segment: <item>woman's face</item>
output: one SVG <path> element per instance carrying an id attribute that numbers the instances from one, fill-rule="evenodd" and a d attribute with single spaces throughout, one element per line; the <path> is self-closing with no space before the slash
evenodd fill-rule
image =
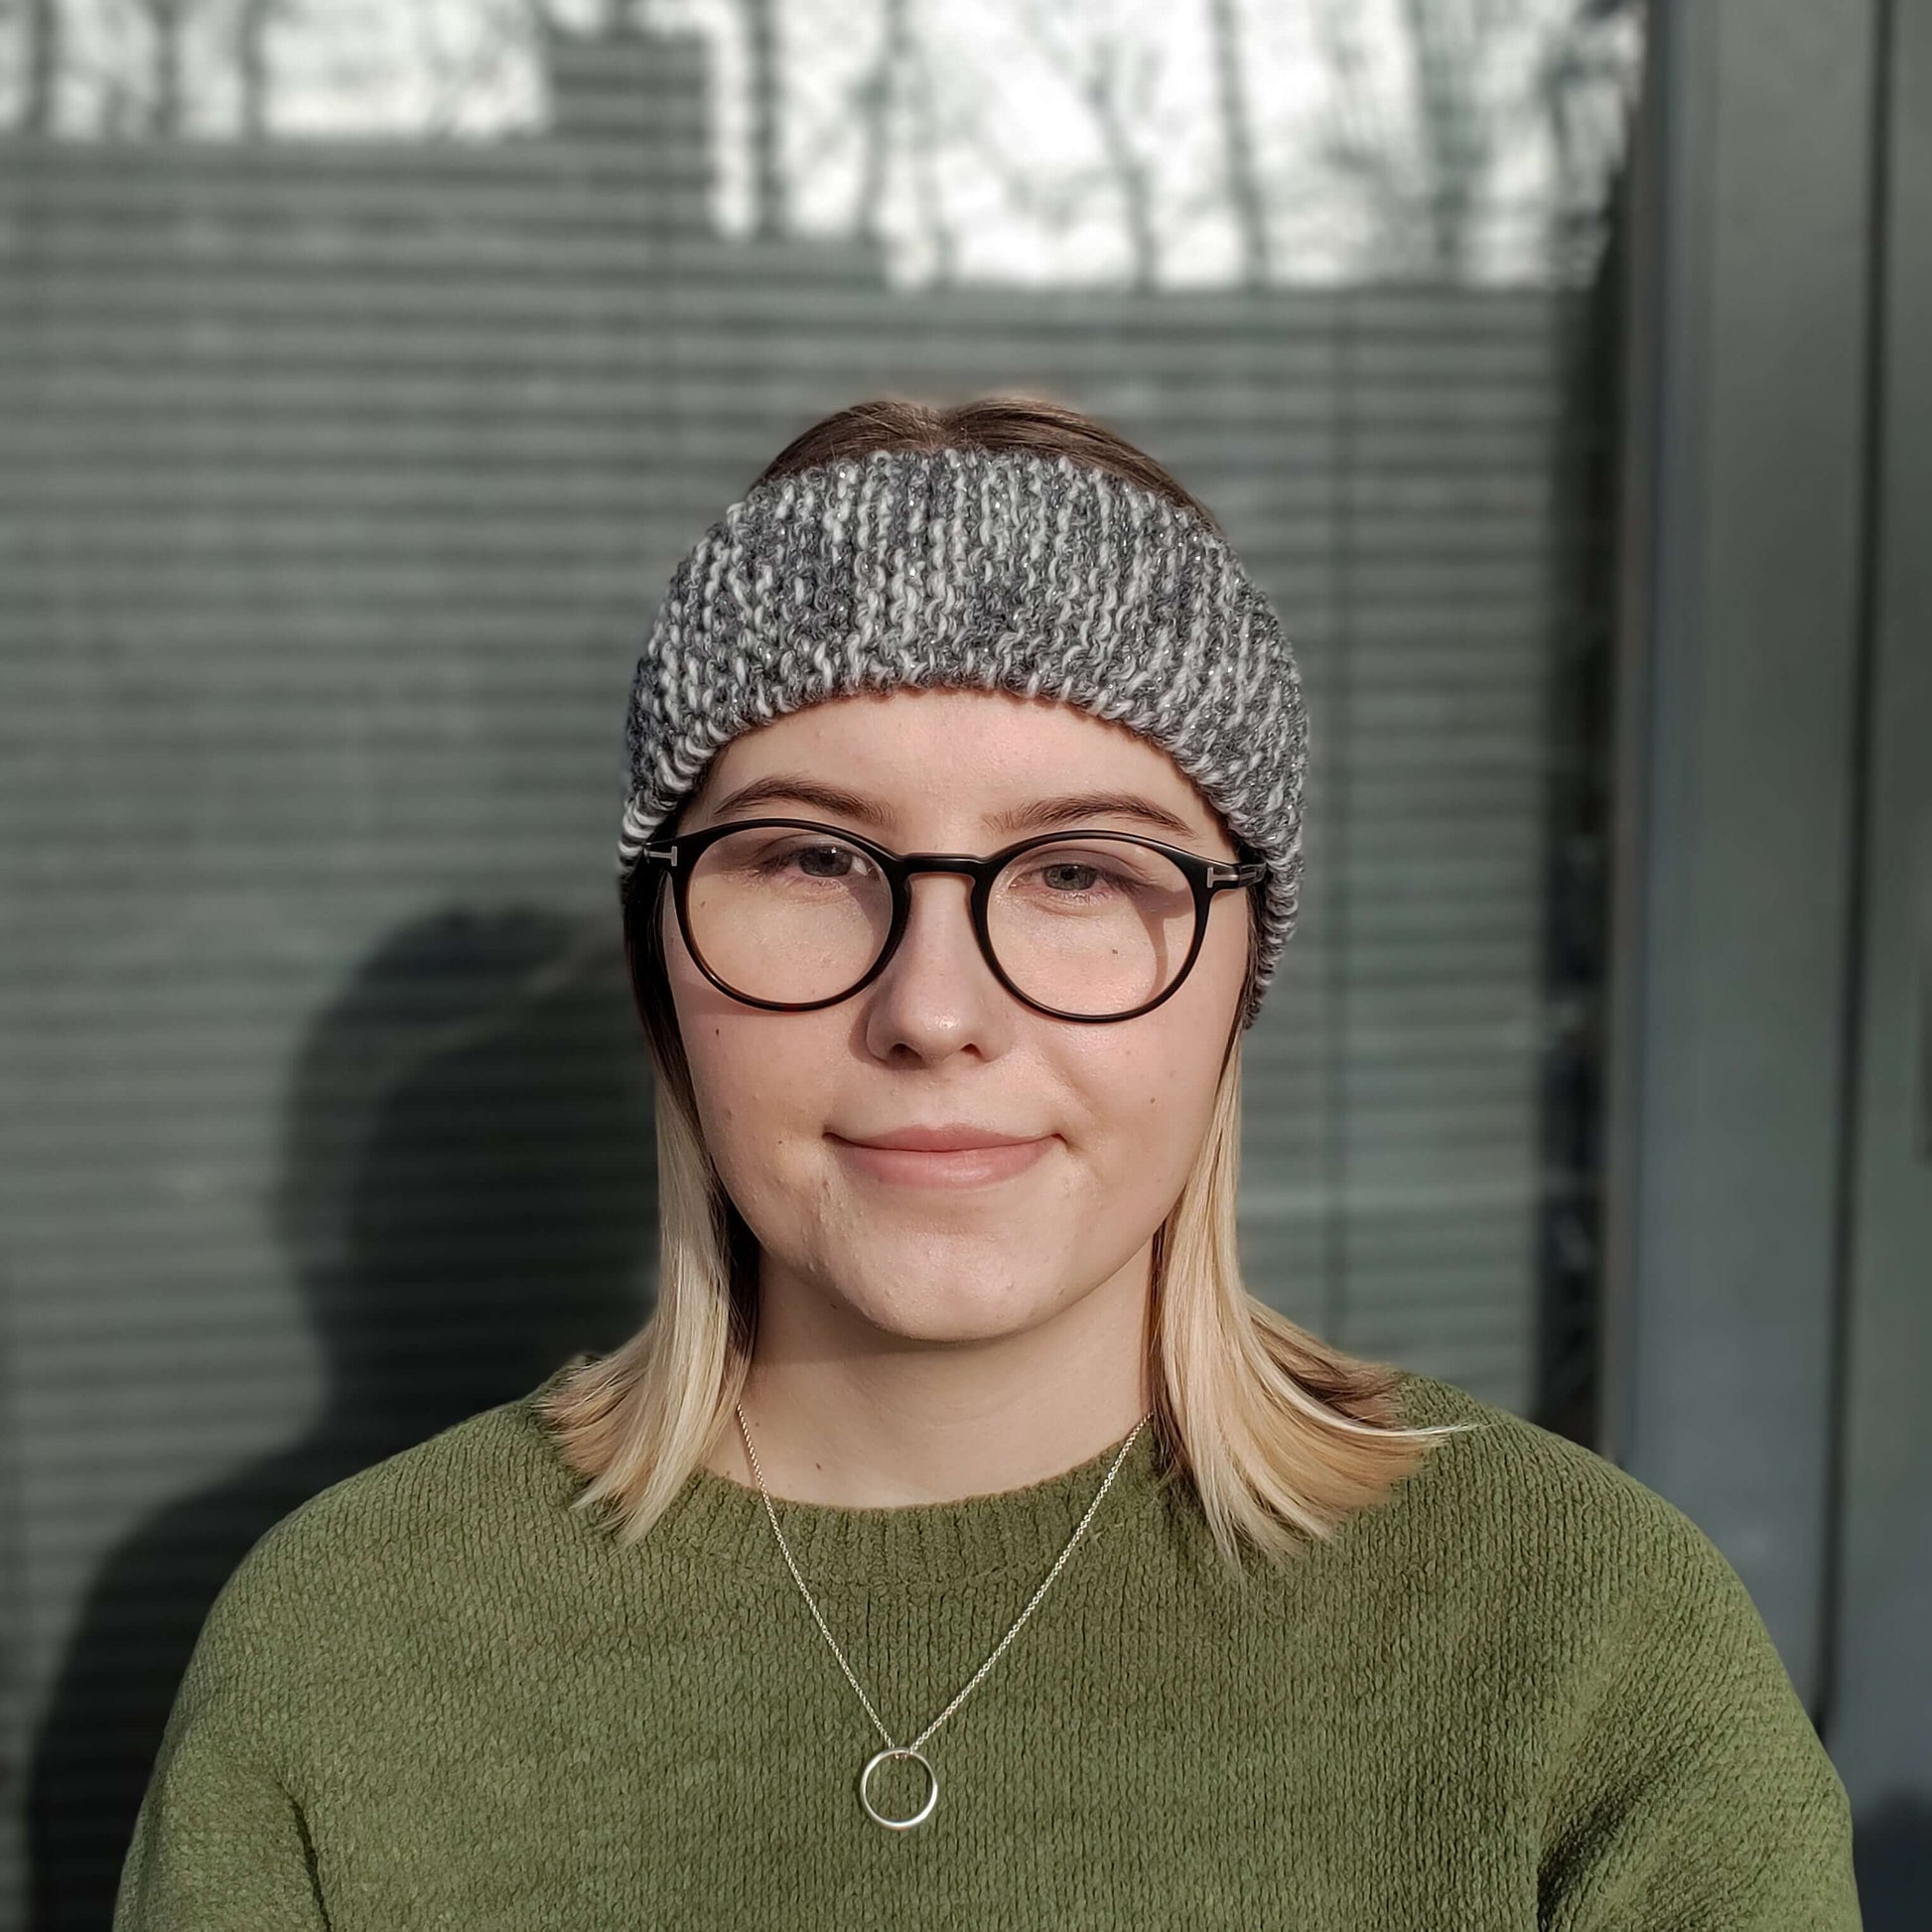
<path id="1" fill-rule="evenodd" d="M 885 1334 L 925 1342 L 984 1340 L 1031 1330 L 1121 1274 L 1170 1212 L 1203 1137 L 1244 979 L 1251 917 L 1246 891 L 1215 893 L 1199 955 L 1179 990 L 1142 1017 L 1105 1025 L 1054 1020 L 1020 1003 L 994 978 L 975 941 L 965 877 L 927 873 L 912 880 L 910 916 L 895 955 L 873 983 L 839 1004 L 794 1014 L 750 1008 L 711 985 L 685 950 L 667 892 L 661 909 L 665 961 L 706 1143 L 732 1199 L 761 1246 L 759 1294 L 810 1293 Z M 1000 692 L 904 689 L 818 702 L 728 742 L 713 761 L 677 829 L 768 816 L 805 818 L 861 833 L 895 850 L 988 854 L 1037 830 L 1095 828 L 1141 833 L 1220 861 L 1236 855 L 1216 815 L 1163 750 L 1076 707 Z M 1044 1143 L 1020 1171 L 958 1184 L 909 1159 L 855 1154 L 847 1142 L 953 1123 Z M 1045 798 L 1085 792 L 1135 795 L 1179 820 L 1179 830 L 1111 809 L 1085 810 L 1062 827 L 1000 823 Z M 778 786 L 741 804 L 733 798 L 752 784 Z M 811 786 L 836 786 L 847 806 L 813 795 Z"/>

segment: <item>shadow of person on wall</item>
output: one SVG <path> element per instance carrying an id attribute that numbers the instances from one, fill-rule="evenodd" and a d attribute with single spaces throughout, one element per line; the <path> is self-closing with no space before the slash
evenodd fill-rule
<path id="1" fill-rule="evenodd" d="M 655 1242 L 656 1183 L 649 1070 L 618 941 L 549 914 L 453 912 L 413 922 L 388 937 L 306 1034 L 289 1081 L 281 1177 L 271 1209 L 322 1356 L 321 1412 L 298 1439 L 166 1508 L 115 1551 L 92 1582 L 41 1725 L 26 1793 L 32 1932 L 106 1932 L 140 1801 L 179 1683 L 213 1596 L 260 1535 L 317 1491 L 481 1410 L 520 1396 L 578 1350 L 614 1347 L 646 1317 Z M 209 1299 L 207 1330 L 179 1311 L 166 1346 L 196 1360 L 192 1375 L 251 1406 L 249 1311 Z M 255 1334 L 267 1373 L 286 1375 L 277 1312 L 264 1309 Z"/>

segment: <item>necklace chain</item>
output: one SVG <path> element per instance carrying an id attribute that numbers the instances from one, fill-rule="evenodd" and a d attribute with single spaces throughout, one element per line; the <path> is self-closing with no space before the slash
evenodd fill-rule
<path id="1" fill-rule="evenodd" d="M 780 1527 L 740 1404 L 733 1407 L 764 1508 L 785 1563 L 818 1628 L 887 1747 L 884 1755 L 915 1756 L 940 1725 L 947 1721 L 990 1671 L 1033 1612 L 1069 1558 L 1152 1415 L 1143 1416 L 1123 1443 L 1113 1462 L 1054 1563 L 996 1647 L 941 1712 L 907 1745 L 897 1745 L 856 1676 L 807 1587 Z M 917 1823 L 883 1819 L 866 1800 L 866 1809 L 883 1824 Z M 934 1776 L 932 1791 L 920 1819 L 928 1813 L 938 1792 Z"/>

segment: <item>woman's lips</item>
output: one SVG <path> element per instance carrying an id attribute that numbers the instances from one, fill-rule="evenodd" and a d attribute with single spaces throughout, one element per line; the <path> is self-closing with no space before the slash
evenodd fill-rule
<path id="1" fill-rule="evenodd" d="M 937 1152 L 876 1147 L 828 1137 L 837 1152 L 850 1167 L 872 1177 L 897 1184 L 932 1187 L 954 1187 L 979 1185 L 1011 1177 L 1034 1166 L 1055 1143 L 1052 1136 L 1027 1142 Z"/>

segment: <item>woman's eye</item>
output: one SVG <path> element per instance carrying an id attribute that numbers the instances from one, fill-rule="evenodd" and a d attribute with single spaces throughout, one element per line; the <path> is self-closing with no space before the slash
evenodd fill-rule
<path id="1" fill-rule="evenodd" d="M 1092 891 L 1105 876 L 1099 867 L 1069 862 L 1060 862 L 1040 869 L 1042 876 L 1050 887 L 1062 891 L 1079 893 Z"/>
<path id="2" fill-rule="evenodd" d="M 828 843 L 794 847 L 764 856 L 755 869 L 760 877 L 776 877 L 790 870 L 807 879 L 838 880 L 854 876 L 854 869 L 863 866 L 862 855 L 847 847 Z"/>

